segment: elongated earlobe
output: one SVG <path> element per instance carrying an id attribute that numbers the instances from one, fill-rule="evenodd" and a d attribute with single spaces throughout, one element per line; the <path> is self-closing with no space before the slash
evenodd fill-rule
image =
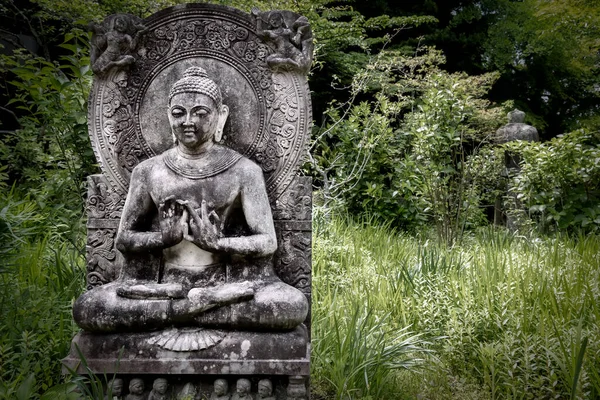
<path id="1" fill-rule="evenodd" d="M 214 140 L 216 142 L 220 142 L 222 138 L 223 134 L 223 130 L 228 117 L 229 111 L 229 110 L 228 106 L 224 105 L 222 105 L 219 114 L 219 119 L 217 123 L 217 128 L 215 133 Z"/>

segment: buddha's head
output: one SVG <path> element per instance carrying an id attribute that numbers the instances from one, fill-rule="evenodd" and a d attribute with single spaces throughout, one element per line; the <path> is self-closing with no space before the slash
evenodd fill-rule
<path id="1" fill-rule="evenodd" d="M 258 382 L 258 390 L 259 398 L 265 398 L 272 395 L 272 391 L 273 389 L 271 381 L 268 379 L 263 379 Z"/>
<path id="2" fill-rule="evenodd" d="M 168 386 L 168 383 L 166 379 L 162 378 L 158 378 L 154 380 L 153 386 L 153 390 L 158 393 L 161 394 L 166 394 Z"/>
<path id="3" fill-rule="evenodd" d="M 214 383 L 214 392 L 216 395 L 221 396 L 225 395 L 228 391 L 228 384 L 226 380 L 224 379 L 217 379 Z"/>
<path id="4" fill-rule="evenodd" d="M 144 390 L 144 381 L 139 378 L 135 378 L 130 381 L 129 386 L 129 393 L 132 394 L 139 395 L 143 394 Z"/>
<path id="5" fill-rule="evenodd" d="M 192 151 L 198 149 L 205 143 L 211 141 L 219 142 L 222 137 L 223 129 L 229 113 L 228 107 L 222 103 L 222 96 L 219 87 L 213 80 L 209 79 L 205 70 L 200 67 L 190 67 L 185 72 L 182 78 L 173 85 L 169 94 L 169 105 L 168 118 L 176 141 Z"/>
<path id="6" fill-rule="evenodd" d="M 247 379 L 239 379 L 237 382 L 236 386 L 236 390 L 239 395 L 246 395 L 250 393 L 251 388 L 251 384 L 249 380 Z"/>

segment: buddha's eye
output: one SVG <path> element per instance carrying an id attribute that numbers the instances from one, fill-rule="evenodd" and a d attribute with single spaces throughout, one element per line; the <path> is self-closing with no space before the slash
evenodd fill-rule
<path id="1" fill-rule="evenodd" d="M 181 117 L 186 113 L 180 108 L 175 108 L 171 110 L 171 112 L 172 116 L 178 118 L 176 117 Z"/>
<path id="2" fill-rule="evenodd" d="M 210 113 L 207 110 L 203 109 L 195 109 L 193 113 L 194 115 L 200 117 L 204 117 Z"/>

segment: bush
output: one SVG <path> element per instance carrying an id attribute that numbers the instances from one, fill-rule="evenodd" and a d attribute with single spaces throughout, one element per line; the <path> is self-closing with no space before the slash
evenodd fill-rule
<path id="1" fill-rule="evenodd" d="M 513 177 L 510 183 L 511 188 L 526 207 L 531 218 L 544 230 L 582 230 L 586 232 L 600 232 L 600 132 L 592 132 L 580 130 L 557 137 L 546 143 L 532 142 L 514 142 L 506 146 L 508 150 L 519 154 L 522 158 L 521 171 Z"/>

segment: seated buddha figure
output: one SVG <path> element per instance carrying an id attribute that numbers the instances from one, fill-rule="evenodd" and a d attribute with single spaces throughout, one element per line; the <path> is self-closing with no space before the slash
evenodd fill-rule
<path id="1" fill-rule="evenodd" d="M 163 153 L 142 162 L 134 168 L 118 231 L 116 243 L 125 260 L 119 279 L 84 293 L 74 304 L 74 319 L 80 327 L 89 332 L 121 332 L 158 330 L 170 327 L 208 327 L 245 330 L 289 330 L 302 323 L 308 313 L 308 302 L 300 291 L 282 282 L 274 273 L 271 257 L 278 246 L 262 169 L 251 160 L 219 143 L 230 110 L 223 103 L 220 89 L 201 67 L 190 67 L 172 87 L 169 94 L 168 117 L 176 145 Z M 162 260 L 159 272 L 152 277 L 143 272 L 151 266 L 143 261 L 148 254 L 158 254 Z"/>

